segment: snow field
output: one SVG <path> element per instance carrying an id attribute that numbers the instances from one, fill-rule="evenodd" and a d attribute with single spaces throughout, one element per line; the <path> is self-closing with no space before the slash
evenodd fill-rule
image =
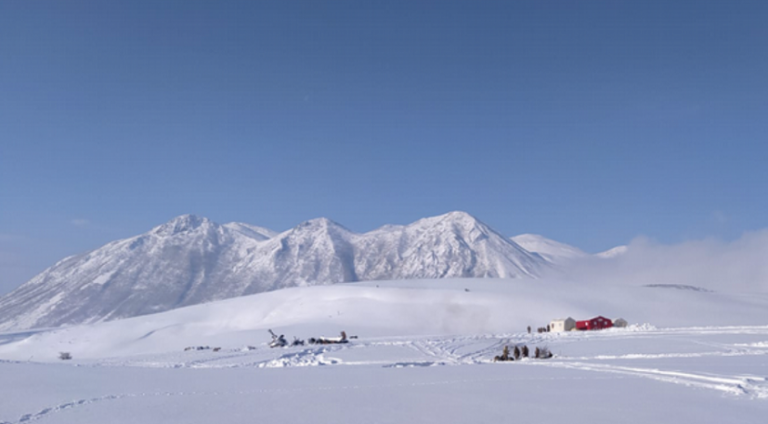
<path id="1" fill-rule="evenodd" d="M 522 332 L 529 325 L 535 328 L 546 325 L 551 319 L 569 316 L 581 319 L 599 315 L 615 318 L 622 317 L 634 323 L 650 323 L 658 327 L 746 325 L 768 323 L 768 295 L 709 292 L 645 287 L 575 286 L 566 282 L 492 279 L 447 279 L 390 281 L 344 284 L 286 289 L 188 307 L 162 313 L 102 323 L 0 335 L 0 359 L 57 361 L 57 352 L 69 351 L 79 360 L 179 351 L 188 346 L 209 345 L 231 349 L 268 342 L 267 329 L 287 335 L 289 341 L 294 337 L 337 336 L 341 330 L 363 337 L 495 334 Z"/>
<path id="2" fill-rule="evenodd" d="M 329 422 L 338 423 L 479 423 L 508 421 L 511 416 L 543 423 L 646 422 L 759 423 L 768 415 L 768 300 L 758 295 L 640 287 L 574 287 L 564 282 L 455 279 L 438 281 L 390 281 L 289 289 L 189 307 L 152 315 L 88 325 L 0 334 L 0 423 L 176 423 Z M 588 332 L 526 334 L 525 326 L 538 327 L 557 317 L 587 318 L 598 314 L 614 318 L 621 316 L 636 324 L 627 328 Z M 355 338 L 347 344 L 269 348 L 269 327 L 288 339 L 338 335 L 342 329 Z M 547 346 L 555 355 L 553 359 L 492 363 L 504 346 Z M 57 360 L 60 350 L 73 353 L 72 361 Z M 192 346 L 221 347 L 220 351 L 183 349 Z"/>
<path id="3" fill-rule="evenodd" d="M 538 422 L 646 422 L 759 422 L 768 411 L 768 349 L 754 340 L 768 341 L 768 326 L 749 327 L 699 328 L 532 335 L 524 334 L 419 337 L 386 337 L 357 340 L 349 344 L 275 349 L 260 345 L 253 350 L 195 351 L 53 363 L 0 362 L 0 372 L 4 382 L 0 405 L 0 422 L 15 423 L 37 421 L 56 423 L 137 422 L 175 422 L 206 423 L 217 420 L 236 423 L 269 420 L 280 422 L 492 422 L 512 415 L 535 418 Z M 557 354 L 554 359 L 496 363 L 489 362 L 507 344 L 547 345 Z M 647 346 L 644 353 L 636 353 L 638 346 Z"/>

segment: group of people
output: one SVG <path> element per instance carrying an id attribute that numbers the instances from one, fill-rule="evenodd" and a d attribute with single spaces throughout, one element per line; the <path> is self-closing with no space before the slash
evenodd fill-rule
<path id="1" fill-rule="evenodd" d="M 494 362 L 503 361 L 511 361 L 518 360 L 529 357 L 529 349 L 525 344 L 521 348 L 516 345 L 511 355 L 510 354 L 509 346 L 505 346 L 502 355 L 498 355 L 494 357 Z M 534 358 L 541 359 L 547 359 L 552 357 L 554 355 L 545 347 L 536 347 L 534 351 Z"/>

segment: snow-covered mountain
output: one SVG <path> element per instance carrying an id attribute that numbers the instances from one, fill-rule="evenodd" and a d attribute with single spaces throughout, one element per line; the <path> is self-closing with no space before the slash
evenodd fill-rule
<path id="1" fill-rule="evenodd" d="M 524 234 L 512 237 L 512 241 L 526 250 L 539 256 L 554 265 L 566 265 L 570 262 L 577 260 L 589 258 L 612 259 L 623 255 L 627 252 L 628 247 L 623 245 L 595 254 L 590 254 L 570 245 L 566 244 L 535 234 Z"/>
<path id="2" fill-rule="evenodd" d="M 220 225 L 205 218 L 188 215 L 178 217 L 141 235 L 110 243 L 96 250 L 64 259 L 7 295 L 0 299 L 0 330 L 17 329 L 94 322 L 142 315 L 191 305 L 289 287 L 384 279 L 468 277 L 490 277 L 513 278 L 538 275 L 550 265 L 539 256 L 531 253 L 466 213 L 453 212 L 441 216 L 423 219 L 406 226 L 388 226 L 363 234 L 357 234 L 325 218 L 310 220 L 282 233 L 240 223 Z"/>
<path id="3" fill-rule="evenodd" d="M 606 259 L 615 258 L 626 254 L 628 250 L 628 246 L 621 245 L 599 253 L 595 254 L 595 256 Z"/>
<path id="4" fill-rule="evenodd" d="M 223 227 L 240 233 L 256 240 L 262 241 L 273 237 L 277 235 L 278 233 L 272 230 L 248 224 L 242 223 L 238 223 L 234 222 L 232 223 L 224 224 Z"/>
<path id="5" fill-rule="evenodd" d="M 555 263 L 587 257 L 587 253 L 575 247 L 549 239 L 537 234 L 523 234 L 511 238 L 514 242 L 530 252 L 535 253 L 550 262 Z"/>

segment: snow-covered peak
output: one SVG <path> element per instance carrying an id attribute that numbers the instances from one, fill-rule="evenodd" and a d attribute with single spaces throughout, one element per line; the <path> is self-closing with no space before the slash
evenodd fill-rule
<path id="1" fill-rule="evenodd" d="M 272 230 L 266 228 L 248 224 L 236 222 L 232 222 L 223 225 L 223 227 L 259 241 L 266 240 L 275 237 L 278 233 Z"/>
<path id="2" fill-rule="evenodd" d="M 208 227 L 215 224 L 207 218 L 201 217 L 191 214 L 185 214 L 172 219 L 166 223 L 154 228 L 151 233 L 166 236 L 170 236 L 195 230 L 204 227 Z"/>
<path id="3" fill-rule="evenodd" d="M 473 216 L 465 212 L 459 211 L 455 211 L 449 213 L 433 217 L 425 218 L 407 226 L 406 228 L 412 231 L 416 230 L 444 232 L 463 236 L 473 234 L 473 238 L 483 235 L 487 235 L 496 232 Z"/>
<path id="4" fill-rule="evenodd" d="M 623 245 L 612 248 L 606 251 L 595 254 L 595 256 L 602 258 L 607 259 L 618 257 L 624 255 L 628 250 L 628 246 Z"/>
<path id="5" fill-rule="evenodd" d="M 327 218 L 321 217 L 305 221 L 283 234 L 291 234 L 293 237 L 298 235 L 303 237 L 325 235 L 345 237 L 354 233 L 343 226 Z"/>
<path id="6" fill-rule="evenodd" d="M 436 217 L 436 218 L 449 220 L 454 221 L 474 222 L 478 220 L 475 217 L 468 213 L 464 211 L 460 211 L 452 211 L 442 215 Z"/>
<path id="7" fill-rule="evenodd" d="M 424 225 L 435 225 L 439 223 L 447 223 L 462 226 L 473 226 L 478 224 L 479 220 L 467 212 L 459 211 L 453 211 L 446 214 L 425 218 L 418 221 L 414 224 L 420 223 Z"/>
<path id="8" fill-rule="evenodd" d="M 322 229 L 327 228 L 344 228 L 343 226 L 329 219 L 324 217 L 316 218 L 300 223 L 296 228 L 318 228 Z"/>
<path id="9" fill-rule="evenodd" d="M 370 235 L 378 233 L 389 233 L 397 231 L 401 231 L 406 227 L 402 225 L 390 224 L 386 224 L 382 226 L 367 233 L 365 234 L 370 234 Z"/>
<path id="10" fill-rule="evenodd" d="M 586 253 L 575 247 L 549 239 L 540 235 L 534 234 L 523 234 L 510 238 L 516 243 L 530 252 L 536 253 L 548 261 L 553 263 L 565 260 L 571 260 L 586 257 Z"/>

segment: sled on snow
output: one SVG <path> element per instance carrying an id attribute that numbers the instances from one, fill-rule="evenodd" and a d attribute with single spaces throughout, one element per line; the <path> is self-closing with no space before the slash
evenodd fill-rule
<path id="1" fill-rule="evenodd" d="M 341 344 L 348 343 L 348 339 L 345 331 L 340 332 L 340 337 L 330 338 L 321 337 L 317 338 L 311 338 L 307 341 L 311 344 Z"/>

